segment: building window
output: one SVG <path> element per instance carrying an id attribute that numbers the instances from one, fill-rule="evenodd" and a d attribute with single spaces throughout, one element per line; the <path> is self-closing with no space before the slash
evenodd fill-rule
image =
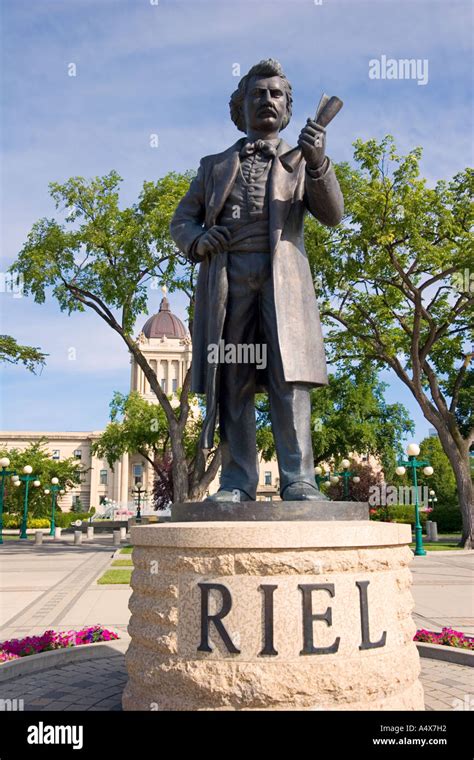
<path id="1" fill-rule="evenodd" d="M 108 471 L 105 469 L 101 469 L 100 472 L 100 485 L 107 485 L 108 475 Z"/>
<path id="2" fill-rule="evenodd" d="M 172 381 L 172 392 L 175 393 L 177 392 L 178 386 L 178 380 L 175 378 L 173 378 Z"/>
<path id="3" fill-rule="evenodd" d="M 162 378 L 160 382 L 162 390 L 166 393 L 167 391 L 167 387 L 166 378 Z"/>
<path id="4" fill-rule="evenodd" d="M 77 449 L 74 451 L 74 455 L 75 459 L 80 460 L 82 460 L 82 451 L 81 449 Z"/>
<path id="5" fill-rule="evenodd" d="M 143 473 L 143 466 L 140 464 L 136 464 L 138 465 L 133 465 L 133 469 L 134 485 L 137 485 L 142 483 Z"/>
<path id="6" fill-rule="evenodd" d="M 264 483 L 267 487 L 268 486 L 272 485 L 272 475 L 271 471 L 265 471 L 264 476 Z"/>
<path id="7" fill-rule="evenodd" d="M 51 455 L 53 460 L 60 460 L 60 450 L 53 450 Z"/>

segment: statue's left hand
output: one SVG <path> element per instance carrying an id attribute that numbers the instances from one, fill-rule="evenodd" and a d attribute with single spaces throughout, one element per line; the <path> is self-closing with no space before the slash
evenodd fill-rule
<path id="1" fill-rule="evenodd" d="M 309 169 L 317 169 L 322 165 L 325 157 L 325 129 L 319 125 L 312 119 L 308 118 L 305 126 L 300 133 L 298 141 L 298 145 L 301 149 Z"/>

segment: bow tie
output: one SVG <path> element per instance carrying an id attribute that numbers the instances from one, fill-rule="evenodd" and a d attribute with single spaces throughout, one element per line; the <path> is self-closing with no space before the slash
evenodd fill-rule
<path id="1" fill-rule="evenodd" d="M 240 152 L 240 157 L 246 157 L 254 154 L 258 152 L 262 153 L 263 156 L 270 158 L 276 156 L 277 152 L 276 146 L 271 144 L 272 143 L 259 139 L 253 143 L 245 143 Z"/>

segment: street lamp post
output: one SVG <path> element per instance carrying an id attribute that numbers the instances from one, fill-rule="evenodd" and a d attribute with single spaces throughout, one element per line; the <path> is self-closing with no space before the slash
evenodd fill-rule
<path id="1" fill-rule="evenodd" d="M 438 500 L 436 496 L 436 494 L 434 490 L 430 490 L 429 493 L 428 502 L 431 509 L 433 509 L 435 505 Z"/>
<path id="2" fill-rule="evenodd" d="M 32 475 L 33 468 L 29 465 L 25 465 L 23 469 L 24 474 L 19 476 L 18 483 L 22 482 L 25 483 L 24 508 L 23 513 L 23 518 L 19 538 L 27 540 L 27 526 L 28 508 L 29 486 L 30 482 L 32 482 L 34 487 L 39 487 L 41 484 L 36 475 Z"/>
<path id="3" fill-rule="evenodd" d="M 57 503 L 57 496 L 58 492 L 63 493 L 57 477 L 53 477 L 51 480 L 51 484 L 50 489 L 45 490 L 45 494 L 51 493 L 52 497 L 51 504 L 51 518 L 50 523 L 51 523 L 49 535 L 54 537 L 55 533 L 55 514 Z"/>
<path id="4" fill-rule="evenodd" d="M 349 471 L 350 463 L 349 459 L 343 459 L 341 464 L 343 469 L 342 472 L 335 472 L 333 477 L 337 478 L 342 477 L 343 479 L 343 494 L 344 500 L 349 500 L 350 496 L 349 491 L 349 481 L 351 476 L 356 483 L 360 482 L 360 478 Z M 338 482 L 338 480 L 333 482 Z"/>
<path id="5" fill-rule="evenodd" d="M 0 459 L 0 467 L 2 468 L 0 472 L 1 481 L 0 486 L 0 544 L 3 544 L 3 512 L 4 498 L 5 482 L 5 478 L 9 476 L 16 476 L 16 470 L 9 470 L 10 461 L 7 457 L 3 457 L 5 458 Z"/>
<path id="6" fill-rule="evenodd" d="M 323 470 L 320 466 L 316 466 L 314 472 L 315 470 L 315 478 L 318 490 L 320 490 L 320 487 L 321 483 L 326 482 L 329 480 L 329 472 L 326 472 L 323 476 Z"/>
<path id="7" fill-rule="evenodd" d="M 411 472 L 414 492 L 415 508 L 415 556 L 423 556 L 427 554 L 423 547 L 422 528 L 420 516 L 418 492 L 417 473 L 417 468 L 423 468 L 423 473 L 428 477 L 433 474 L 433 469 L 428 461 L 420 461 L 416 459 L 420 452 L 420 447 L 415 443 L 410 443 L 407 448 L 408 460 L 399 460 L 396 472 L 399 476 L 404 476 L 407 467 Z"/>
<path id="8" fill-rule="evenodd" d="M 137 505 L 136 518 L 136 522 L 141 522 L 141 506 L 142 500 L 145 501 L 148 495 L 146 490 L 142 486 L 140 482 L 135 489 L 130 489 L 133 495 Z"/>

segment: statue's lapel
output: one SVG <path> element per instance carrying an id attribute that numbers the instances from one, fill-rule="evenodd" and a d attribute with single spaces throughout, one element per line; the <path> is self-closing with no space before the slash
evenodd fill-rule
<path id="1" fill-rule="evenodd" d="M 269 229 L 271 250 L 274 251 L 278 243 L 291 206 L 299 176 L 299 172 L 290 173 L 284 168 L 278 156 L 288 151 L 291 147 L 281 139 L 277 151 L 277 155 L 273 161 L 269 181 Z M 240 164 L 239 152 L 246 139 L 242 138 L 217 158 L 214 164 L 212 172 L 212 185 L 207 205 L 206 226 L 210 227 L 215 224 L 236 179 Z"/>
<path id="2" fill-rule="evenodd" d="M 277 150 L 277 155 L 273 161 L 270 177 L 269 194 L 269 228 L 270 244 L 272 252 L 274 252 L 280 239 L 285 222 L 289 212 L 294 195 L 299 175 L 299 170 L 291 173 L 284 168 L 279 158 L 279 156 L 290 150 L 290 146 L 283 140 L 281 140 Z"/>
<path id="3" fill-rule="evenodd" d="M 212 183 L 211 194 L 207 204 L 207 214 L 206 225 L 209 227 L 215 224 L 218 217 L 232 188 L 239 170 L 240 161 L 239 152 L 246 138 L 242 138 L 227 150 L 218 158 L 214 164 L 212 172 Z"/>

